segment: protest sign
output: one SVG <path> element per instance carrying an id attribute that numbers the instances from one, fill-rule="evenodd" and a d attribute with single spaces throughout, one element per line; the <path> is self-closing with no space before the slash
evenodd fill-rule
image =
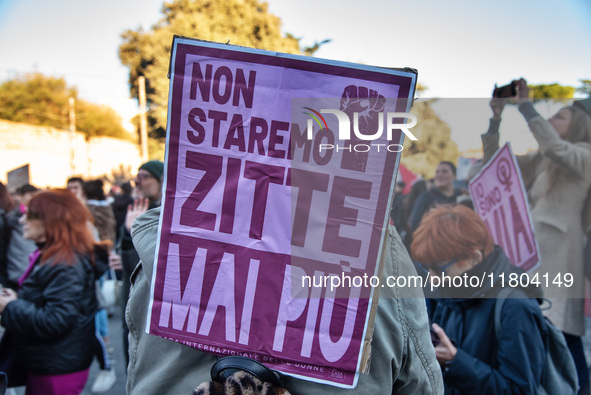
<path id="1" fill-rule="evenodd" d="M 348 388 L 356 384 L 373 294 L 371 286 L 333 284 L 344 275 L 371 276 L 378 272 L 396 169 L 407 122 L 403 112 L 408 111 L 416 82 L 416 71 L 372 67 L 231 46 L 175 37 L 172 52 L 164 192 L 148 325 L 148 332 L 217 355 L 240 355 L 253 358 L 285 374 Z M 338 139 L 349 132 L 349 140 Z"/>
<path id="2" fill-rule="evenodd" d="M 492 158 L 470 182 L 469 187 L 475 210 L 485 222 L 490 233 L 497 245 L 501 246 L 513 265 L 528 271 L 538 267 L 540 263 L 539 252 L 533 229 L 526 192 L 523 183 L 521 173 L 511 149 L 510 144 L 506 143 L 503 147 L 498 150 Z"/>
<path id="3" fill-rule="evenodd" d="M 16 192 L 17 188 L 29 183 L 30 174 L 29 163 L 20 167 L 7 172 L 7 187 L 11 193 Z"/>

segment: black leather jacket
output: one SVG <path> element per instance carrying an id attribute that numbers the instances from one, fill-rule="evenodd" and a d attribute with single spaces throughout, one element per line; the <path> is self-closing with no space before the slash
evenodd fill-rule
<path id="1" fill-rule="evenodd" d="M 91 264 L 89 257 L 77 255 L 77 259 L 73 266 L 49 261 L 42 264 L 37 261 L 35 268 L 24 283 L 18 294 L 18 298 L 7 305 L 2 315 L 2 324 L 7 330 L 12 338 L 13 356 L 16 363 L 26 370 L 39 374 L 53 375 L 71 373 L 86 369 L 90 366 L 94 353 L 93 339 L 95 335 L 94 317 L 97 309 L 95 290 L 95 281 L 106 268 L 105 255 L 95 257 L 95 265 Z"/>

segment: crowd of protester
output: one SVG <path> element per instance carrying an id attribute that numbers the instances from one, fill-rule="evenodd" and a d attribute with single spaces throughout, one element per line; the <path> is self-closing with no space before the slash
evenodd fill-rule
<path id="1" fill-rule="evenodd" d="M 210 368 L 217 362 L 216 356 L 145 333 L 163 188 L 164 164 L 156 160 L 142 164 L 133 180 L 117 185 L 106 195 L 104 181 L 67 178 L 64 189 L 41 190 L 27 183 L 13 194 L 0 182 L 0 314 L 4 335 L 0 344 L 0 370 L 5 370 L 10 386 L 26 385 L 27 394 L 80 393 L 86 384 L 92 359 L 97 358 L 101 370 L 91 388 L 96 393 L 108 391 L 118 379 L 127 381 L 128 394 L 192 393 L 199 394 L 230 392 L 210 381 Z M 510 295 L 502 293 L 502 287 L 492 283 L 477 287 L 469 286 L 418 290 L 402 289 L 396 297 L 379 299 L 376 315 L 369 374 L 360 374 L 356 389 L 348 390 L 286 376 L 279 382 L 267 383 L 255 374 L 229 377 L 236 393 L 293 393 L 311 394 L 354 393 L 537 394 L 547 383 L 549 320 L 558 328 L 568 352 L 565 371 L 572 365 L 573 393 L 590 394 L 589 375 L 583 346 L 585 286 L 560 289 L 560 295 L 529 287 L 516 287 Z M 529 200 L 534 231 L 540 247 L 542 265 L 538 270 L 551 274 L 566 271 L 584 279 L 584 250 L 589 224 L 582 223 L 591 185 L 591 99 L 577 101 L 546 121 L 533 108 L 525 80 L 515 80 L 517 104 L 539 146 L 538 151 L 517 158 Z M 406 196 L 402 192 L 407 185 L 401 180 L 396 185 L 385 257 L 384 275 L 419 274 L 428 279 L 489 273 L 522 274 L 494 242 L 483 220 L 473 211 L 467 190 L 458 187 L 454 162 L 440 161 L 431 180 L 415 180 Z M 119 307 L 124 316 L 123 349 L 112 350 L 108 327 L 109 312 L 105 297 L 104 282 L 120 280 Z M 487 163 L 498 148 L 501 116 L 508 99 L 492 98 L 490 127 L 482 136 L 484 156 L 478 167 Z M 115 351 L 125 358 L 128 377 L 117 378 L 109 359 Z M 6 370 L 5 357 L 19 372 Z M 497 299 L 509 297 L 500 309 Z M 540 307 L 547 300 L 551 308 Z"/>
<path id="2" fill-rule="evenodd" d="M 9 387 L 26 385 L 27 394 L 80 393 L 86 384 L 90 363 L 95 356 L 101 369 L 91 386 L 92 393 L 102 393 L 112 388 L 117 379 L 111 361 L 114 352 L 122 353 L 117 357 L 128 358 L 127 349 L 114 350 L 109 339 L 109 316 L 113 314 L 112 308 L 120 308 L 123 315 L 129 290 L 129 276 L 134 266 L 133 257 L 122 260 L 133 246 L 130 241 L 129 230 L 134 219 L 148 209 L 147 200 L 157 205 L 160 199 L 163 171 L 163 162 L 151 161 L 141 166 L 137 177 L 120 185 L 114 185 L 106 195 L 104 181 L 100 179 L 85 180 L 80 177 L 67 178 L 64 189 L 42 190 L 30 184 L 22 185 L 12 195 L 4 184 L 0 182 L 0 281 L 2 288 L 0 299 L 0 311 L 4 333 L 0 347 L 0 354 L 10 354 L 10 365 L 20 366 L 19 374 L 8 375 Z M 122 285 L 108 290 L 112 294 L 105 294 L 104 283 L 111 282 Z M 92 296 L 88 291 L 89 280 L 92 282 Z M 127 330 L 122 339 L 127 348 Z M 113 306 L 109 303 L 120 301 L 119 306 Z M 35 353 L 28 358 L 23 353 Z M 127 271 L 121 263 L 127 262 Z M 5 368 L 2 360 L 0 370 Z"/>
<path id="3" fill-rule="evenodd" d="M 572 287 L 536 289 L 517 289 L 525 294 L 510 296 L 521 303 L 509 303 L 503 308 L 513 312 L 501 315 L 502 337 L 497 338 L 494 322 L 495 300 L 501 287 L 454 289 L 451 297 L 449 289 L 439 288 L 434 292 L 426 292 L 429 315 L 438 340 L 437 359 L 442 365 L 446 393 L 538 393 L 544 362 L 545 329 L 542 314 L 561 330 L 576 370 L 580 394 L 589 394 L 589 371 L 582 340 L 584 329 L 585 280 Z M 540 249 L 541 266 L 534 271 L 552 278 L 561 272 L 568 272 L 578 279 L 585 279 L 584 247 L 589 225 L 583 214 L 589 210 L 591 179 L 591 99 L 582 100 L 563 108 L 546 121 L 533 108 L 525 79 L 513 81 L 517 89 L 516 102 L 539 146 L 539 150 L 516 158 L 522 174 L 531 212 L 534 233 Z M 467 192 L 454 187 L 455 165 L 442 161 L 437 167 L 431 188 L 423 181 L 417 181 L 402 201 L 402 213 L 396 213 L 402 220 L 398 228 L 420 274 L 425 277 L 475 275 L 486 273 L 521 273 L 520 269 L 510 265 L 500 246 L 494 246 L 483 221 L 471 210 L 472 204 L 466 197 Z M 499 129 L 502 111 L 509 99 L 493 98 L 490 103 L 492 114 L 489 129 L 482 135 L 484 158 L 469 172 L 472 176 L 489 161 L 499 147 Z M 532 301 L 549 302 L 543 311 Z"/>

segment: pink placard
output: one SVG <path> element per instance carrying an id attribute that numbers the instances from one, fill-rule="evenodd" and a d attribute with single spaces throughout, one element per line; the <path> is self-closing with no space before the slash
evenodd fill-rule
<path id="1" fill-rule="evenodd" d="M 328 278 L 340 275 L 375 275 L 378 270 L 399 154 L 393 147 L 403 143 L 402 130 L 394 130 L 390 141 L 384 136 L 348 150 L 337 140 L 338 118 L 329 114 L 314 117 L 323 109 L 334 108 L 347 114 L 353 108 L 366 109 L 364 120 L 408 111 L 416 80 L 415 72 L 341 63 L 179 38 L 175 38 L 173 46 L 166 154 L 165 187 L 148 323 L 150 333 L 214 354 L 248 356 L 288 375 L 349 388 L 356 385 L 364 337 L 367 331 L 372 290 L 344 286 L 335 290 L 320 286 L 301 285 L 302 277 Z M 360 100 L 371 95 L 385 100 Z"/>
<path id="2" fill-rule="evenodd" d="M 506 143 L 470 182 L 469 187 L 475 210 L 485 222 L 496 244 L 501 246 L 513 265 L 521 268 L 525 271 L 529 271 L 539 266 L 540 262 L 538 246 L 535 237 L 526 194 L 522 179 L 521 173 L 511 149 L 510 144 Z"/>

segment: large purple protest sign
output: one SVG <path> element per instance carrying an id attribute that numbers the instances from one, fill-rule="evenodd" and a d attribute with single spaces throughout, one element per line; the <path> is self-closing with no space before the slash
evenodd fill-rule
<path id="1" fill-rule="evenodd" d="M 496 244 L 501 246 L 513 265 L 529 271 L 539 266 L 539 251 L 534 233 L 526 194 L 522 179 L 521 173 L 510 146 L 507 142 L 471 181 L 469 187 L 476 211 L 485 222 Z"/>
<path id="2" fill-rule="evenodd" d="M 165 173 L 165 189 L 148 325 L 148 332 L 217 355 L 241 355 L 250 357 L 286 374 L 343 387 L 354 387 L 360 367 L 363 343 L 368 331 L 373 289 L 355 284 L 332 287 L 325 285 L 344 273 L 353 276 L 378 274 L 395 174 L 406 124 L 403 114 L 408 111 L 416 80 L 415 71 L 386 69 L 223 45 L 176 37 L 173 44 Z M 339 140 L 348 130 L 351 138 Z"/>

